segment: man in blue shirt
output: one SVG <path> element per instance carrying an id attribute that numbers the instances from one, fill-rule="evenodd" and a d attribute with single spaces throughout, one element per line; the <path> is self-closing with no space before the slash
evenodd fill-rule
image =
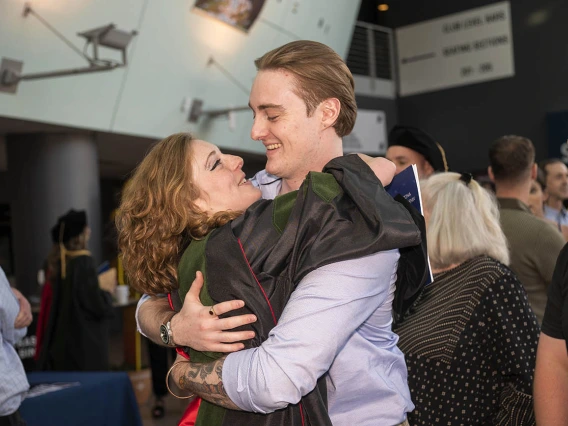
<path id="1" fill-rule="evenodd" d="M 31 322 L 32 317 L 29 304 L 19 291 L 11 288 L 3 270 L 0 267 L 0 379 L 0 426 L 18 426 L 25 425 L 19 414 L 18 409 L 29 386 L 22 363 L 15 349 L 14 345 L 26 335 L 27 327 Z"/>
<path id="2" fill-rule="evenodd" d="M 541 162 L 539 166 L 545 173 L 546 194 L 547 196 L 544 207 L 544 213 L 546 218 L 557 223 L 560 229 L 562 224 L 568 226 L 568 213 L 563 203 L 568 199 L 568 167 L 559 159 L 548 159 Z"/>
<path id="3" fill-rule="evenodd" d="M 405 358 L 396 345 L 398 338 L 391 330 L 393 300 L 399 251 L 392 250 L 353 260 L 335 263 L 315 270 L 301 281 L 289 301 L 277 325 L 260 347 L 233 353 L 211 365 L 182 363 L 173 370 L 176 377 L 183 376 L 188 389 L 214 403 L 231 409 L 268 413 L 297 402 L 315 387 L 317 379 L 326 373 L 330 419 L 334 425 L 397 425 L 406 423 L 406 413 L 413 409 L 408 388 Z M 252 88 L 249 102 L 254 119 L 251 137 L 264 143 L 267 157 L 266 171 L 256 176 L 265 199 L 298 189 L 308 172 L 321 170 L 332 159 L 342 155 L 342 137 L 352 131 L 356 115 L 353 78 L 343 60 L 327 46 L 312 41 L 297 41 L 269 52 L 255 62 L 258 72 Z M 222 319 L 209 315 L 209 308 L 199 305 L 195 283 L 180 313 L 172 316 L 161 308 L 167 305 L 155 299 L 139 305 L 139 321 L 142 331 L 155 341 L 160 320 L 172 331 L 168 342 L 201 350 L 229 352 L 243 348 L 241 343 L 232 343 L 252 337 L 245 332 L 231 333 L 224 330 L 255 320 L 249 316 Z M 218 315 L 240 306 L 238 300 L 215 305 L 213 312 Z"/>

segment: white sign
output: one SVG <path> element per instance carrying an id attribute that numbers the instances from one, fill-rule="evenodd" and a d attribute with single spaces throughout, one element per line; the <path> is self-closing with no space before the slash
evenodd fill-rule
<path id="1" fill-rule="evenodd" d="M 403 96 L 514 76 L 514 63 L 510 11 L 510 3 L 506 1 L 456 14 L 400 28 L 396 30 L 399 77 L 399 95 Z"/>
<path id="2" fill-rule="evenodd" d="M 386 153 L 387 146 L 386 137 L 386 117 L 384 111 L 372 110 L 362 110 L 358 109 L 357 116 L 353 131 L 348 135 L 343 138 L 343 148 L 345 153 L 360 152 L 369 154 L 382 155 Z"/>

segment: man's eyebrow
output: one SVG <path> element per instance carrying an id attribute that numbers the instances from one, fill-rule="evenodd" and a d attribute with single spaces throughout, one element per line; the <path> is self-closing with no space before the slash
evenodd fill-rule
<path id="1" fill-rule="evenodd" d="M 257 109 L 260 111 L 267 109 L 277 109 L 284 110 L 284 108 L 282 105 L 274 104 L 268 103 L 270 104 L 265 104 L 259 105 Z M 248 105 L 253 111 L 254 109 L 250 103 L 250 101 Z"/>

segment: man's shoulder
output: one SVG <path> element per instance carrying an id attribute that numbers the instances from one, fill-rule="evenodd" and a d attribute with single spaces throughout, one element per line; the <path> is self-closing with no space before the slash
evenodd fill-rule
<path id="1" fill-rule="evenodd" d="M 535 217 L 539 223 L 535 225 L 535 231 L 538 232 L 539 239 L 542 239 L 542 241 L 546 241 L 548 245 L 552 248 L 556 247 L 559 248 L 558 251 L 564 246 L 565 242 L 564 238 L 560 231 L 553 225 L 549 223 L 544 220 Z"/>
<path id="2" fill-rule="evenodd" d="M 558 252 L 564 244 L 564 238 L 560 232 L 553 226 L 543 219 L 535 216 L 531 213 L 519 210 L 510 210 L 506 209 L 501 212 L 501 222 L 503 231 L 513 251 L 520 250 L 522 246 L 524 252 L 533 252 L 541 250 L 541 244 L 546 244 L 551 250 L 558 247 Z"/>
<path id="3" fill-rule="evenodd" d="M 519 209 L 507 208 L 501 208 L 500 210 L 501 220 L 504 225 L 516 226 L 520 227 L 524 227 L 528 226 L 530 229 L 535 228 L 539 228 L 543 225 L 548 225 L 543 220 L 533 215 L 531 212 Z"/>

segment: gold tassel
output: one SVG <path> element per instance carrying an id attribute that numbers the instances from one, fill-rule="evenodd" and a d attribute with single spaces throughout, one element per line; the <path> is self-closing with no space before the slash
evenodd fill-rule
<path id="1" fill-rule="evenodd" d="M 86 249 L 70 251 L 67 250 L 63 242 L 64 222 L 62 222 L 60 230 L 59 242 L 60 252 L 61 279 L 66 279 L 66 257 L 68 256 L 72 258 L 75 257 L 85 255 L 89 256 L 91 255 L 90 251 L 86 250 Z"/>

